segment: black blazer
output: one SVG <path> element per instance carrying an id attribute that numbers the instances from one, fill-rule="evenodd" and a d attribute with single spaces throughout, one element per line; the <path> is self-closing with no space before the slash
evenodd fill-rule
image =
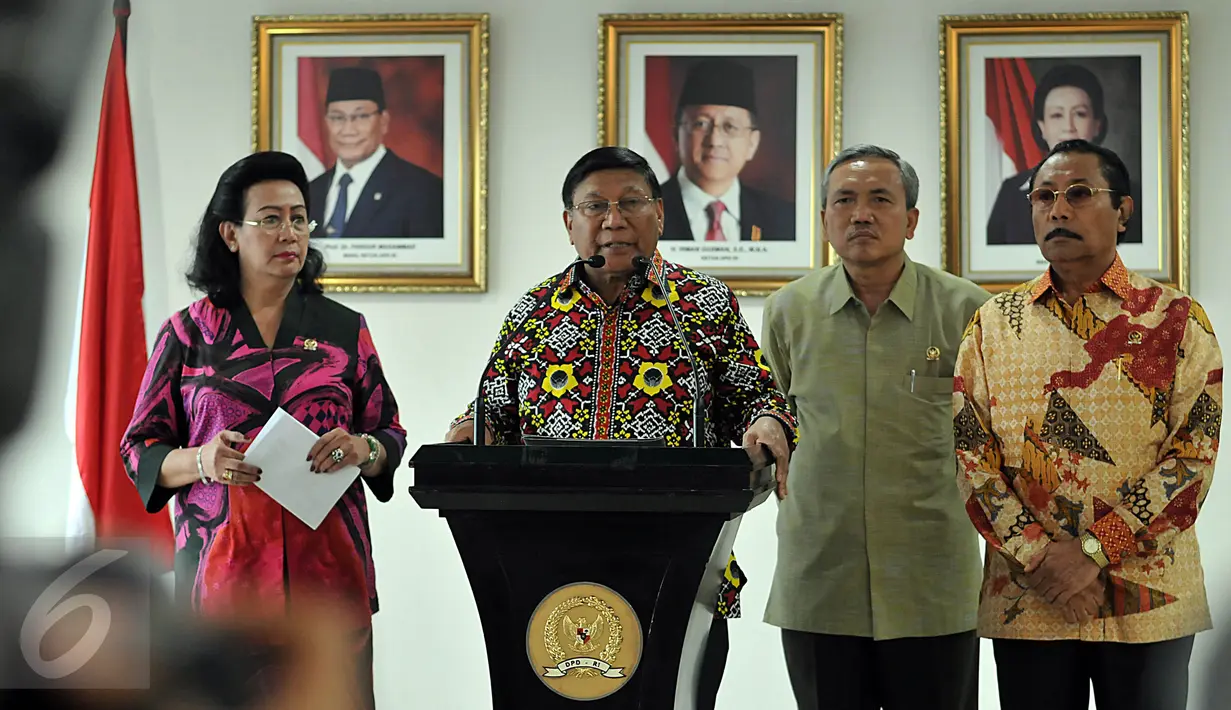
<path id="1" fill-rule="evenodd" d="M 401 158 L 388 149 L 385 155 L 375 169 L 359 195 L 345 228 L 345 237 L 424 237 L 443 238 L 443 181 L 432 173 Z M 312 237 L 324 237 L 329 215 L 323 215 L 329 188 L 332 183 L 335 170 L 331 168 L 310 182 L 310 218 L 318 223 Z"/>
<path id="2" fill-rule="evenodd" d="M 989 245 L 1036 244 L 1031 207 L 1026 196 L 1029 190 L 1027 184 L 1032 173 L 1028 170 L 1015 175 L 1002 183 L 989 218 L 986 238 Z M 1120 243 L 1142 243 L 1141 218 L 1137 212 L 1141 206 L 1139 185 L 1134 181 L 1130 186 L 1135 209 L 1126 226 L 1126 230 L 1120 237 Z"/>
<path id="3" fill-rule="evenodd" d="M 752 241 L 752 228 L 756 225 L 760 230 L 759 241 L 792 241 L 796 239 L 794 204 L 750 187 L 746 184 L 740 184 L 740 240 Z M 673 177 L 662 185 L 664 208 L 664 230 L 661 240 L 694 240 L 691 228 L 682 198 L 678 180 Z"/>

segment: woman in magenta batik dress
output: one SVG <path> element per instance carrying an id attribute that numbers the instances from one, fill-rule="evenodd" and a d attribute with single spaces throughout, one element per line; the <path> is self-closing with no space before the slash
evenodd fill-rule
<path id="1" fill-rule="evenodd" d="M 308 181 L 300 162 L 285 153 L 265 152 L 247 156 L 223 172 L 201 224 L 188 282 L 208 295 L 167 319 L 156 339 L 129 427 L 120 446 L 126 468 L 148 511 L 157 512 L 174 499 L 177 597 L 204 616 L 285 607 L 306 595 L 324 596 L 341 605 L 352 620 L 363 702 L 373 706 L 371 618 L 378 606 L 365 486 L 382 503 L 392 498 L 394 473 L 405 451 L 405 432 L 363 315 L 325 297 L 317 280 L 325 268 L 322 254 L 309 246 Z M 321 437 L 309 455 L 319 476 L 355 464 L 361 473 L 315 531 L 254 485 L 261 473 L 241 453 L 280 407 Z"/>

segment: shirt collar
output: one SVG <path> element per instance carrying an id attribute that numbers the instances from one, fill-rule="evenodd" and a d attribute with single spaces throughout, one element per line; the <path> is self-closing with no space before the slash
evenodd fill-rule
<path id="1" fill-rule="evenodd" d="M 829 305 L 829 315 L 837 314 L 851 300 L 855 297 L 844 268 L 839 263 L 839 267 L 834 271 L 833 275 L 824 288 L 822 294 L 824 299 Z"/>
<path id="2" fill-rule="evenodd" d="M 917 267 L 909 257 L 904 254 L 904 267 L 887 300 L 893 302 L 908 319 L 913 321 L 913 315 L 918 282 L 918 274 Z M 836 271 L 833 278 L 824 290 L 823 296 L 828 303 L 830 315 L 836 314 L 853 299 L 857 300 L 844 267 Z"/>
<path id="3" fill-rule="evenodd" d="M 729 214 L 739 222 L 740 216 L 740 182 L 737 178 L 723 195 L 713 196 L 703 190 L 688 178 L 684 169 L 680 168 L 677 174 L 679 182 L 682 200 L 686 206 L 696 211 L 704 213 L 709 204 L 717 200 L 723 203 L 725 212 Z"/>
<path id="4" fill-rule="evenodd" d="M 893 302 L 908 320 L 913 320 L 913 315 L 917 290 L 917 267 L 909 257 L 904 254 L 904 267 L 888 298 L 889 301 Z"/>
<path id="5" fill-rule="evenodd" d="M 575 265 L 574 267 L 566 269 L 561 275 L 557 283 L 556 292 L 561 293 L 573 288 L 579 284 L 581 271 L 580 265 Z M 659 252 L 656 248 L 653 257 L 653 268 L 648 271 L 647 278 L 649 283 L 655 285 L 659 285 L 659 281 L 656 275 L 657 271 L 665 271 L 665 261 Z"/>
<path id="6" fill-rule="evenodd" d="M 371 155 L 358 162 L 349 168 L 345 167 L 340 160 L 335 163 L 335 173 L 333 182 L 336 187 L 343 174 L 350 174 L 353 182 L 361 182 L 365 183 L 388 152 L 382 142 Z"/>
<path id="7" fill-rule="evenodd" d="M 1113 262 L 1097 281 L 1088 288 L 1087 293 L 1094 293 L 1099 291 L 1101 287 L 1105 287 L 1123 300 L 1128 300 L 1131 294 L 1131 288 L 1130 275 L 1117 252 Z M 1036 278 L 1029 290 L 1028 301 L 1034 303 L 1049 291 L 1055 291 L 1059 294 L 1052 278 L 1052 271 L 1050 267 L 1040 276 Z"/>

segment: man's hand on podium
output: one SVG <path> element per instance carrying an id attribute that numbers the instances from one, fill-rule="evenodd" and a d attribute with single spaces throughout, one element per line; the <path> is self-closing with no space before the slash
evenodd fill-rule
<path id="1" fill-rule="evenodd" d="M 474 443 L 474 420 L 465 420 L 452 428 L 447 432 L 444 439 L 445 443 Z M 494 433 L 490 426 L 485 427 L 487 434 L 483 444 L 492 444 L 494 441 Z"/>
<path id="2" fill-rule="evenodd" d="M 756 461 L 759 457 L 758 447 L 765 446 L 772 453 L 776 467 L 775 473 L 778 486 L 777 495 L 781 501 L 787 494 L 787 481 L 790 450 L 782 424 L 775 417 L 763 416 L 755 420 L 744 434 L 742 445 L 752 460 Z"/>

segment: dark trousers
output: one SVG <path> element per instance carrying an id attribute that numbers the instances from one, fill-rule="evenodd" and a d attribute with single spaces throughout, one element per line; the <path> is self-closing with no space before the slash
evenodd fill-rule
<path id="1" fill-rule="evenodd" d="M 1101 642 L 992 640 L 997 670 L 1001 710 L 1035 710 L 1041 706 L 1051 710 L 1087 710 L 1092 684 L 1096 707 L 1103 710 L 1184 710 L 1187 704 L 1188 686 L 1188 667 L 1194 640 L 1190 637 L 1157 643 L 1135 644 Z"/>
<path id="2" fill-rule="evenodd" d="M 977 710 L 978 686 L 979 640 L 974 631 L 954 635 L 876 641 L 871 638 L 810 633 L 783 629 L 782 636 L 788 674 L 799 710 Z"/>
<path id="3" fill-rule="evenodd" d="M 728 623 L 726 619 L 714 618 L 703 654 L 696 695 L 696 710 L 714 710 L 717 696 L 724 672 L 729 648 Z"/>

